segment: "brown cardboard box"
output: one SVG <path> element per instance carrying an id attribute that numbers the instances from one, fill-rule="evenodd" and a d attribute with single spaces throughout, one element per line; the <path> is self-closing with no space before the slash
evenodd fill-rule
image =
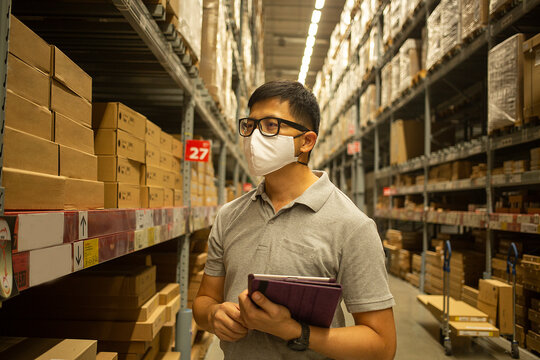
<path id="1" fill-rule="evenodd" d="M 112 102 L 110 103 L 94 103 L 93 108 L 92 127 L 95 129 L 121 129 L 141 140 L 145 140 L 146 134 L 146 125 L 147 119 L 141 114 L 118 102 Z"/>
<path id="2" fill-rule="evenodd" d="M 183 178 L 182 174 L 178 173 L 176 174 L 175 175 L 175 179 L 174 186 L 173 188 L 177 190 L 183 190 Z"/>
<path id="3" fill-rule="evenodd" d="M 92 106 L 89 101 L 79 96 L 54 79 L 51 85 L 51 90 L 50 109 L 66 116 L 69 118 L 90 128 L 92 123 Z"/>
<path id="4" fill-rule="evenodd" d="M 85 180 L 66 178 L 66 191 L 64 203 L 64 209 L 70 210 L 83 209 L 99 209 L 104 207 L 104 182 Z"/>
<path id="5" fill-rule="evenodd" d="M 183 190 L 176 190 L 175 188 L 174 193 L 174 207 L 183 206 Z"/>
<path id="6" fill-rule="evenodd" d="M 142 185 L 158 187 L 163 187 L 164 185 L 163 181 L 164 177 L 164 172 L 161 168 L 145 165 L 141 165 L 141 175 L 140 184 Z"/>
<path id="7" fill-rule="evenodd" d="M 499 327 L 501 334 L 507 334 L 512 333 L 512 286 L 503 282 L 496 280 L 488 280 L 480 279 L 479 284 L 479 291 L 478 304 L 482 303 L 494 306 L 497 310 L 496 317 L 497 315 L 497 321 L 496 325 Z M 495 301 L 493 301 L 493 296 L 495 297 Z"/>
<path id="8" fill-rule="evenodd" d="M 140 187 L 137 185 L 126 184 L 115 182 L 111 182 L 109 183 L 105 183 L 105 208 L 137 208 L 141 206 L 140 199 Z"/>
<path id="9" fill-rule="evenodd" d="M 171 160 L 172 161 L 171 166 L 171 171 L 172 171 L 179 174 L 181 172 L 182 166 L 182 160 L 172 157 Z"/>
<path id="10" fill-rule="evenodd" d="M 159 294 L 159 304 L 162 305 L 166 305 L 168 304 L 178 296 L 180 295 L 180 288 L 179 284 L 175 283 L 171 283 L 167 284 L 158 284 L 157 289 L 157 290 Z"/>
<path id="11" fill-rule="evenodd" d="M 160 335 L 160 351 L 165 352 L 172 351 L 170 350 L 174 348 L 175 338 L 175 329 L 176 325 L 174 320 L 169 322 L 165 323 L 161 330 Z"/>
<path id="12" fill-rule="evenodd" d="M 163 352 L 159 353 L 156 359 L 157 360 L 180 360 L 181 354 L 180 352 L 168 351 L 170 352 Z"/>
<path id="13" fill-rule="evenodd" d="M 485 322 L 480 323 L 476 322 L 470 322 L 451 321 L 449 324 L 452 331 L 456 336 L 465 336 L 488 337 L 499 337 L 499 331 L 496 327 L 489 323 Z"/>
<path id="14" fill-rule="evenodd" d="M 487 314 L 461 301 L 450 298 L 450 321 L 484 322 L 487 321 Z M 417 299 L 424 304 L 435 317 L 442 320 L 443 312 L 443 296 L 434 296 L 418 295 Z"/>
<path id="15" fill-rule="evenodd" d="M 159 147 L 161 139 L 161 128 L 147 119 L 146 122 L 145 142 L 150 143 Z"/>
<path id="16" fill-rule="evenodd" d="M 98 180 L 98 157 L 63 145 L 59 145 L 60 150 L 59 153 L 59 175 L 71 178 L 96 181 Z"/>
<path id="17" fill-rule="evenodd" d="M 140 354 L 140 357 L 147 352 L 151 345 L 151 341 L 99 341 L 98 346 L 98 351 L 117 351 L 122 354 Z"/>
<path id="18" fill-rule="evenodd" d="M 164 189 L 160 187 L 141 186 L 141 190 L 140 194 L 141 198 L 141 206 L 146 208 L 163 207 L 164 205 Z"/>
<path id="19" fill-rule="evenodd" d="M 456 161 L 452 163 L 452 173 L 451 180 L 457 180 L 462 179 L 469 178 L 472 172 L 472 163 L 469 161 Z"/>
<path id="20" fill-rule="evenodd" d="M 98 157 L 98 180 L 106 182 L 118 182 L 127 184 L 138 185 L 140 184 L 141 165 L 137 162 L 123 157 L 103 155 Z"/>
<path id="21" fill-rule="evenodd" d="M 91 102 L 92 100 L 92 78 L 85 72 L 59 49 L 55 46 L 51 44 L 51 57 L 52 63 L 51 74 L 54 79 L 58 81 L 79 96 Z"/>
<path id="22" fill-rule="evenodd" d="M 173 169 L 173 161 L 175 160 L 172 155 L 168 152 L 160 151 L 160 167 L 168 171 L 172 171 Z"/>
<path id="23" fill-rule="evenodd" d="M 94 134 L 93 130 L 59 113 L 54 113 L 54 132 L 53 139 L 56 143 L 74 148 L 89 154 L 94 154 Z"/>
<path id="24" fill-rule="evenodd" d="M 424 151 L 424 126 L 423 122 L 412 120 L 406 121 L 402 120 L 398 120 L 392 123 L 391 128 L 390 153 L 390 164 L 397 164 L 405 162 L 410 159 L 422 155 Z"/>
<path id="25" fill-rule="evenodd" d="M 166 321 L 169 322 L 174 321 L 176 317 L 176 314 L 179 312 L 180 308 L 180 295 L 176 296 L 176 297 L 166 304 Z"/>
<path id="26" fill-rule="evenodd" d="M 163 184 L 162 186 L 172 189 L 175 185 L 175 181 L 176 175 L 174 172 L 166 171 L 162 171 L 163 178 L 162 182 Z"/>
<path id="27" fill-rule="evenodd" d="M 183 142 L 173 136 L 172 139 L 172 154 L 175 158 L 179 159 L 183 159 Z"/>
<path id="28" fill-rule="evenodd" d="M 166 152 L 170 154 L 172 153 L 172 136 L 163 131 L 161 131 L 160 136 L 160 149 L 162 152 Z"/>
<path id="29" fill-rule="evenodd" d="M 46 360 L 52 359 L 75 360 L 96 360 L 97 340 L 54 339 L 36 338 L 4 338 L 0 346 L 0 358 L 5 359 L 23 359 Z"/>
<path id="30" fill-rule="evenodd" d="M 38 105 L 47 107 L 49 106 L 50 92 L 50 87 L 48 75 L 35 68 L 30 66 L 11 54 L 8 54 L 7 88 L 17 94 L 33 102 Z"/>
<path id="31" fill-rule="evenodd" d="M 5 203 L 4 205 L 6 210 L 62 210 L 64 206 L 64 200 L 66 188 L 65 178 L 63 177 L 35 173 L 30 171 L 20 170 L 4 167 L 3 170 L 2 184 L 5 189 Z"/>
<path id="32" fill-rule="evenodd" d="M 6 126 L 4 136 L 4 161 L 3 165 L 7 167 L 30 171 L 52 175 L 58 175 L 58 145 L 50 141 L 41 138 Z"/>
<path id="33" fill-rule="evenodd" d="M 114 352 L 99 352 L 96 357 L 96 360 L 118 360 L 118 353 Z"/>
<path id="34" fill-rule="evenodd" d="M 10 16 L 9 47 L 9 52 L 29 65 L 38 69 L 47 74 L 50 73 L 51 59 L 51 54 L 49 45 L 41 38 L 14 16 Z"/>
<path id="35" fill-rule="evenodd" d="M 174 206 L 174 190 L 169 188 L 164 188 L 164 206 L 170 207 Z"/>
<path id="36" fill-rule="evenodd" d="M 48 107 L 38 105 L 18 95 L 10 90 L 7 90 L 6 94 L 5 121 L 5 125 L 48 140 L 52 140 L 53 128 L 53 116 Z"/>
<path id="37" fill-rule="evenodd" d="M 485 313 L 489 316 L 489 320 L 488 320 L 491 324 L 496 325 L 497 313 L 497 306 L 495 305 L 489 304 L 484 302 L 480 300 L 477 301 L 477 306 L 479 310 Z"/>
<path id="38" fill-rule="evenodd" d="M 119 155 L 144 164 L 145 158 L 145 146 L 144 142 L 121 130 L 98 129 L 95 133 L 95 153 L 98 155 Z"/>
<path id="39" fill-rule="evenodd" d="M 490 305 L 497 306 L 498 302 L 498 293 L 499 287 L 491 281 L 480 279 L 479 282 L 479 291 L 478 300 Z"/>
<path id="40" fill-rule="evenodd" d="M 524 61 L 524 113 L 525 121 L 532 117 L 540 117 L 540 64 L 538 59 L 540 59 L 540 33 L 527 41 L 523 43 Z"/>
<path id="41" fill-rule="evenodd" d="M 146 142 L 145 145 L 145 162 L 146 164 L 151 166 L 158 167 L 160 166 L 160 154 L 159 145 L 151 144 L 153 143 Z"/>

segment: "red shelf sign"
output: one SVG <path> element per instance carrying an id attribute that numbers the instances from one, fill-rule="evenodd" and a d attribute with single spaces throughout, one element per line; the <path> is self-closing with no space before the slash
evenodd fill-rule
<path id="1" fill-rule="evenodd" d="M 359 141 L 355 141 L 347 144 L 347 154 L 349 155 L 353 155 L 361 152 L 361 146 Z"/>
<path id="2" fill-rule="evenodd" d="M 211 141 L 205 140 L 186 140 L 185 159 L 186 161 L 199 162 L 209 162 L 209 157 L 211 146 Z"/>

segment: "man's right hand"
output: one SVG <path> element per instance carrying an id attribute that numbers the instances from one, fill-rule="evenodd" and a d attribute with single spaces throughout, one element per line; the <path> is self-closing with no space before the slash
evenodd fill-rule
<path id="1" fill-rule="evenodd" d="M 248 333 L 248 329 L 243 324 L 242 318 L 241 318 L 239 305 L 231 302 L 225 302 L 220 304 L 216 304 L 210 313 L 209 324 L 212 326 L 213 332 L 220 340 L 235 342 L 245 337 Z"/>

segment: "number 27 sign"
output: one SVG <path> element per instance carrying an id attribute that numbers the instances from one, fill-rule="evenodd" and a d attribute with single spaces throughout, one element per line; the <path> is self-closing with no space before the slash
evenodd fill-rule
<path id="1" fill-rule="evenodd" d="M 201 162 L 209 162 L 209 157 L 211 146 L 211 141 L 205 140 L 187 140 L 186 143 L 185 155 L 186 153 L 185 159 L 186 161 Z"/>

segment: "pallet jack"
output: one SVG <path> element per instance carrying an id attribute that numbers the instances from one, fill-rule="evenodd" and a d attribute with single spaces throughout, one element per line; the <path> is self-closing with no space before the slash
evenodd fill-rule
<path id="1" fill-rule="evenodd" d="M 441 325 L 440 338 L 441 345 L 443 345 L 445 351 L 445 355 L 450 356 L 452 355 L 452 346 L 450 336 L 450 324 L 449 326 L 450 311 L 450 262 L 452 254 L 451 245 L 449 240 L 446 240 L 445 245 L 444 252 L 443 275 L 443 320 Z"/>
<path id="2" fill-rule="evenodd" d="M 518 251 L 516 246 L 514 242 L 512 242 L 509 247 L 507 261 L 507 267 L 506 271 L 508 276 L 508 283 L 512 285 L 513 293 L 512 312 L 513 310 L 513 333 L 511 343 L 511 357 L 514 359 L 519 359 L 519 345 L 516 339 L 516 281 L 516 267 L 518 259 Z"/>

